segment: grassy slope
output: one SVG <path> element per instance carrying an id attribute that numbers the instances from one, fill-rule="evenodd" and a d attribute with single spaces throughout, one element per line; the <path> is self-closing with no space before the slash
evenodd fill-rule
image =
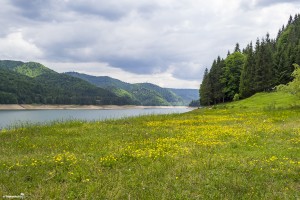
<path id="1" fill-rule="evenodd" d="M 292 95 L 288 93 L 278 92 L 274 92 L 272 93 L 258 93 L 247 99 L 238 101 L 228 104 L 229 107 L 233 108 L 237 108 L 264 109 L 282 109 L 290 107 L 297 106 L 298 103 L 299 105 L 299 101 L 296 96 Z M 219 105 L 220 108 L 224 105 Z M 227 106 L 225 103 L 225 107 Z"/>
<path id="2" fill-rule="evenodd" d="M 137 199 L 300 199 L 300 186 L 299 179 L 300 153 L 299 148 L 300 138 L 300 110 L 295 107 L 291 109 L 289 104 L 296 104 L 300 102 L 292 97 L 281 93 L 259 94 L 245 100 L 213 109 L 200 109 L 184 114 L 149 116 L 112 121 L 88 123 L 78 122 L 60 123 L 47 126 L 36 126 L 0 132 L 0 195 L 25 193 L 30 199 Z M 276 96 L 276 104 L 280 109 L 268 106 Z"/>

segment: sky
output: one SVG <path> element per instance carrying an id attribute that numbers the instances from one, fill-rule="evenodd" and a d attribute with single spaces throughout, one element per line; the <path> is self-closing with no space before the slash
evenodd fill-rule
<path id="1" fill-rule="evenodd" d="M 243 49 L 249 42 L 265 36 L 268 32 L 271 38 L 275 38 L 282 25 L 286 24 L 290 16 L 299 13 L 300 5 L 300 0 L 158 0 L 4 0 L 0 1 L 0 59 L 20 60 L 25 62 L 32 61 L 39 62 L 58 72 L 75 71 L 97 76 L 109 76 L 130 83 L 146 82 L 169 88 L 191 88 L 198 89 L 203 77 L 205 68 L 210 68 L 213 61 L 218 56 L 225 58 L 228 51 L 233 51 L 237 41 Z"/>

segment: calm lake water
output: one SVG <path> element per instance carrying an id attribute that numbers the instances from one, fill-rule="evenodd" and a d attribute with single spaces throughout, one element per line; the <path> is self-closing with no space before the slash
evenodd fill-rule
<path id="1" fill-rule="evenodd" d="M 115 119 L 127 117 L 136 116 L 156 114 L 161 114 L 182 113 L 187 112 L 193 110 L 190 108 L 151 108 L 147 109 L 129 109 L 107 110 L 0 110 L 0 129 L 9 128 L 26 124 L 44 124 L 55 121 L 81 120 L 88 121 L 93 121 L 109 119 Z"/>

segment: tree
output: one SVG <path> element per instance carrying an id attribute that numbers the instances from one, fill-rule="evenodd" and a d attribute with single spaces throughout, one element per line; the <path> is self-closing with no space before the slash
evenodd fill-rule
<path id="1" fill-rule="evenodd" d="M 241 53 L 239 43 L 236 44 L 234 51 L 232 54 L 228 51 L 227 57 L 224 61 L 219 58 L 213 62 L 211 69 L 208 74 L 208 76 L 203 83 L 206 81 L 208 83 L 203 84 L 203 88 L 210 88 L 211 92 L 206 94 L 209 103 L 220 103 L 222 98 L 226 101 L 231 101 L 235 97 L 246 98 L 256 93 L 256 92 L 269 91 L 279 84 L 287 84 L 293 80 L 293 76 L 291 76 L 294 70 L 293 63 L 300 63 L 300 14 L 296 14 L 294 18 L 290 15 L 287 25 L 283 25 L 279 31 L 276 39 L 270 39 L 270 33 L 266 34 L 265 38 L 257 39 L 255 46 L 254 48 L 251 42 Z"/>
<path id="2" fill-rule="evenodd" d="M 242 52 L 240 50 L 239 43 L 236 43 L 236 44 L 234 52 Z"/>
<path id="3" fill-rule="evenodd" d="M 223 69 L 225 65 L 224 62 L 224 60 L 219 57 L 221 56 L 218 56 L 217 60 L 214 60 L 211 69 L 209 73 L 212 93 L 212 100 L 214 104 L 221 103 L 219 102 L 224 101 L 223 85 L 221 81 L 222 77 Z"/>
<path id="4" fill-rule="evenodd" d="M 292 73 L 293 81 L 290 82 L 286 85 L 279 85 L 277 88 L 277 90 L 282 91 L 286 91 L 292 94 L 298 96 L 296 97 L 300 98 L 300 66 L 297 64 L 293 64 L 293 65 L 295 68 L 294 72 Z"/>
<path id="5" fill-rule="evenodd" d="M 192 100 L 189 104 L 190 107 L 199 107 L 200 105 L 200 101 L 198 100 Z"/>
<path id="6" fill-rule="evenodd" d="M 254 83 L 253 78 L 255 75 L 255 59 L 254 55 L 252 41 L 247 47 L 245 51 L 246 54 L 245 63 L 242 70 L 241 75 L 239 89 L 241 98 L 246 98 L 254 94 L 255 92 L 254 87 Z"/>
<path id="7" fill-rule="evenodd" d="M 200 92 L 199 90 L 200 96 L 200 104 L 203 105 L 210 105 L 211 103 L 212 97 L 211 86 L 210 79 L 208 71 L 208 70 L 206 67 L 204 74 L 202 84 L 200 86 Z"/>
<path id="8" fill-rule="evenodd" d="M 240 78 L 242 69 L 245 61 L 245 57 L 242 53 L 238 52 L 234 52 L 225 59 L 224 73 L 223 74 L 221 81 L 224 85 L 223 92 L 225 96 L 226 99 L 231 101 L 233 98 L 235 94 L 239 93 Z"/>

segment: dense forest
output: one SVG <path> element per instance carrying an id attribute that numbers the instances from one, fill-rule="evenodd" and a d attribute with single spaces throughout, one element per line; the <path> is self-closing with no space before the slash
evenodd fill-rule
<path id="1" fill-rule="evenodd" d="M 293 63 L 300 63 L 300 14 L 296 14 L 294 17 L 290 16 L 287 25 L 282 27 L 278 32 L 276 39 L 271 39 L 269 34 L 267 33 L 265 37 L 256 40 L 254 45 L 251 41 L 242 51 L 238 43 L 237 43 L 233 52 L 233 53 L 228 52 L 227 57 L 224 59 L 219 56 L 213 62 L 209 71 L 206 67 L 201 85 L 199 90 L 200 96 L 200 101 L 201 105 L 209 105 L 236 100 L 249 97 L 258 92 L 274 90 L 274 87 L 280 84 L 285 84 L 293 80 L 291 75 L 294 70 Z"/>
<path id="2" fill-rule="evenodd" d="M 63 74 L 60 74 L 38 63 L 32 62 L 25 63 L 17 61 L 2 60 L 4 61 L 0 61 L 0 104 L 30 104 L 34 103 L 41 104 L 83 104 L 87 105 L 92 104 L 96 105 L 97 104 L 103 105 L 112 104 L 117 105 L 130 104 L 134 104 L 135 102 L 128 98 L 120 97 L 109 91 L 95 86 L 87 82 L 77 78 Z"/>

